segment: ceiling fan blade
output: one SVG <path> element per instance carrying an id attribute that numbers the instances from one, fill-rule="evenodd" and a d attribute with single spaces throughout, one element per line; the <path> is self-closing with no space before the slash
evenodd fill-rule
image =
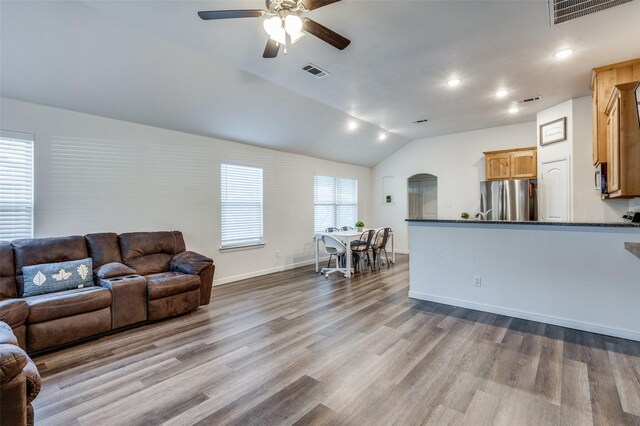
<path id="1" fill-rule="evenodd" d="M 310 11 L 311 10 L 317 9 L 337 2 L 341 0 L 304 0 L 302 3 L 305 9 Z"/>
<path id="2" fill-rule="evenodd" d="M 206 11 L 202 11 L 198 12 L 198 16 L 203 20 L 229 19 L 236 18 L 260 17 L 265 15 L 266 11 L 254 9 L 256 10 L 226 10 Z"/>
<path id="3" fill-rule="evenodd" d="M 333 31 L 322 25 L 310 19 L 305 18 L 303 24 L 303 30 L 319 38 L 329 44 L 340 50 L 345 49 L 351 42 L 350 40 Z"/>
<path id="4" fill-rule="evenodd" d="M 279 50 L 280 44 L 276 41 L 270 38 L 269 38 L 266 45 L 263 55 L 263 58 L 273 58 L 277 57 Z"/>

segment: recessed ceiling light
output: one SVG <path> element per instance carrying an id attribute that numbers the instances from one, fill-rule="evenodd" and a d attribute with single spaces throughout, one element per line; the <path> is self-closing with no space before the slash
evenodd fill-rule
<path id="1" fill-rule="evenodd" d="M 448 85 L 451 87 L 455 87 L 459 85 L 461 81 L 460 79 L 454 78 L 455 79 L 451 79 L 448 81 Z"/>
<path id="2" fill-rule="evenodd" d="M 386 133 L 382 132 L 381 132 L 378 137 L 379 140 L 382 141 L 386 140 L 387 136 Z"/>
<path id="3" fill-rule="evenodd" d="M 558 51 L 554 56 L 558 59 L 564 59 L 570 57 L 573 52 L 573 50 L 571 49 L 565 49 Z"/>
<path id="4" fill-rule="evenodd" d="M 507 90 L 501 89 L 503 90 L 498 90 L 495 95 L 499 98 L 502 98 L 508 95 L 509 92 Z"/>
<path id="5" fill-rule="evenodd" d="M 348 125 L 348 129 L 352 131 L 357 129 L 358 127 L 358 123 L 352 120 L 353 121 L 349 121 Z"/>
<path id="6" fill-rule="evenodd" d="M 509 113 L 514 114 L 518 112 L 519 110 L 519 108 L 515 106 L 513 107 L 511 107 L 508 111 Z"/>

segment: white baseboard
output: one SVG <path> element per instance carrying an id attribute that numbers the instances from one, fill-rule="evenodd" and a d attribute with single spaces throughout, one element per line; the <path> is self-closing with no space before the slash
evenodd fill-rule
<path id="1" fill-rule="evenodd" d="M 409 250 L 403 249 L 396 249 L 395 252 L 397 254 L 409 254 Z"/>
<path id="2" fill-rule="evenodd" d="M 605 335 L 627 339 L 636 341 L 640 341 L 640 333 L 628 330 L 620 329 L 614 329 L 595 324 L 575 321 L 569 319 L 528 312 L 514 310 L 502 307 L 476 303 L 463 300 L 456 299 L 438 296 L 421 292 L 409 291 L 409 297 L 411 298 L 455 306 L 507 316 L 549 324 Z"/>
<path id="3" fill-rule="evenodd" d="M 308 260 L 261 270 L 249 272 L 250 273 L 236 275 L 216 280 L 214 280 L 213 285 L 215 286 L 222 285 L 245 279 L 252 278 L 277 272 L 280 272 L 306 266 L 315 264 L 315 257 L 314 259 Z M 328 260 L 328 256 L 320 258 L 320 263 Z"/>

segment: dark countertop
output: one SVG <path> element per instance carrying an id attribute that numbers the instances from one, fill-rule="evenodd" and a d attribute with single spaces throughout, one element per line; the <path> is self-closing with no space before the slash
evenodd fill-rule
<path id="1" fill-rule="evenodd" d="M 603 227 L 626 228 L 636 228 L 640 229 L 640 224 L 636 224 L 629 222 L 594 223 L 576 222 L 557 222 L 535 221 L 491 221 L 493 220 L 482 221 L 470 219 L 466 220 L 460 219 L 456 220 L 436 219 L 406 219 L 407 222 L 428 223 L 441 223 L 464 224 L 491 224 L 510 225 L 551 226 L 565 226 L 588 227 Z"/>
<path id="2" fill-rule="evenodd" d="M 625 248 L 639 258 L 640 258 L 640 243 L 637 243 L 625 242 Z"/>

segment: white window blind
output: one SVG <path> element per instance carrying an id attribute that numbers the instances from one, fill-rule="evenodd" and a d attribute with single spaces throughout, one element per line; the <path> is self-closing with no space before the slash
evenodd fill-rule
<path id="1" fill-rule="evenodd" d="M 0 239 L 9 241 L 20 238 L 33 238 L 33 136 L 16 132 L 0 131 Z"/>
<path id="2" fill-rule="evenodd" d="M 222 248 L 230 248 L 250 246 L 264 244 L 263 231 L 263 170 L 259 168 L 226 164 L 221 164 L 221 234 Z"/>
<path id="3" fill-rule="evenodd" d="M 336 227 L 349 226 L 354 227 L 357 217 L 357 180 L 347 179 L 325 176 L 316 175 L 314 178 L 314 232 L 320 232 L 329 227 Z"/>

